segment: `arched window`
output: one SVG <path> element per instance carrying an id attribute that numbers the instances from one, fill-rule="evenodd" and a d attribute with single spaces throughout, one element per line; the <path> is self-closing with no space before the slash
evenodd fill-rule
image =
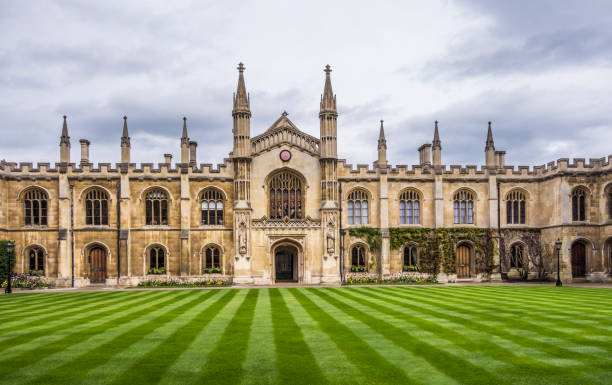
<path id="1" fill-rule="evenodd" d="M 474 224 L 474 200 L 473 193 L 467 190 L 460 190 L 455 194 L 454 199 L 454 224 Z"/>
<path id="2" fill-rule="evenodd" d="M 348 225 L 359 224 L 368 224 L 368 195 L 364 190 L 356 189 L 349 194 L 348 199 Z"/>
<path id="3" fill-rule="evenodd" d="M 525 214 L 526 210 L 525 205 L 525 201 L 526 201 L 524 192 L 517 190 L 512 190 L 507 194 L 506 198 L 507 224 L 525 224 Z"/>
<path id="4" fill-rule="evenodd" d="M 165 255 L 165 249 L 161 246 L 152 246 L 149 250 L 149 269 L 148 274 L 163 274 L 166 272 Z"/>
<path id="5" fill-rule="evenodd" d="M 220 256 L 220 251 L 218 247 L 214 246 L 208 246 L 205 251 L 205 256 L 204 273 L 221 273 Z"/>
<path id="6" fill-rule="evenodd" d="M 88 191 L 85 198 L 86 218 L 86 225 L 108 225 L 108 198 L 107 194 L 104 190 L 97 188 L 93 188 Z"/>
<path id="7" fill-rule="evenodd" d="M 416 246 L 412 245 L 408 245 L 404 247 L 403 258 L 404 271 L 405 270 L 413 270 L 413 267 L 416 267 L 418 263 L 417 258 L 418 254 L 418 250 Z"/>
<path id="8" fill-rule="evenodd" d="M 354 245 L 351 251 L 352 260 L 351 258 L 351 271 L 366 271 L 366 265 L 365 250 L 364 246 L 360 245 Z"/>
<path id="9" fill-rule="evenodd" d="M 400 211 L 400 224 L 420 224 L 420 195 L 417 191 L 413 190 L 405 190 L 400 196 L 400 201 L 399 205 Z"/>
<path id="10" fill-rule="evenodd" d="M 24 211 L 25 225 L 38 225 L 47 226 L 47 195 L 44 190 L 37 188 L 32 188 L 24 194 Z"/>
<path id="11" fill-rule="evenodd" d="M 37 246 L 33 246 L 28 249 L 26 253 L 28 260 L 28 267 L 29 267 L 28 271 L 30 274 L 43 275 L 45 271 L 44 264 L 44 251 L 41 247 Z"/>
<path id="12" fill-rule="evenodd" d="M 607 188 L 607 194 L 604 195 L 607 197 L 607 201 L 608 215 L 610 220 L 612 220 L 612 184 L 609 184 Z"/>
<path id="13" fill-rule="evenodd" d="M 166 193 L 164 190 L 156 188 L 157 189 L 152 189 L 146 193 L 145 201 L 146 209 L 146 225 L 168 225 L 168 198 Z"/>
<path id="14" fill-rule="evenodd" d="M 205 191 L 204 191 L 201 197 L 201 225 L 223 225 L 223 195 L 219 190 L 215 189 L 210 189 Z"/>
<path id="15" fill-rule="evenodd" d="M 578 187 L 573 190 L 571 198 L 572 200 L 572 221 L 586 221 L 586 200 L 587 192 L 583 187 Z"/>
<path id="16" fill-rule="evenodd" d="M 522 244 L 518 243 L 511 245 L 510 266 L 510 268 L 522 269 L 524 265 L 524 248 Z"/>
<path id="17" fill-rule="evenodd" d="M 292 219 L 301 219 L 303 214 L 303 191 L 301 178 L 290 172 L 285 171 L 279 173 L 272 178 L 269 184 L 270 214 L 270 219 L 281 219 L 285 217 Z"/>

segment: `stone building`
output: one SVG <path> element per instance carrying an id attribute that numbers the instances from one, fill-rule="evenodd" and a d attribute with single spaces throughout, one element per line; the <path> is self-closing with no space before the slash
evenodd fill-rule
<path id="1" fill-rule="evenodd" d="M 197 164 L 197 143 L 189 138 L 186 118 L 182 121 L 181 159 L 174 163 L 167 153 L 162 164 L 130 163 L 130 140 L 126 116 L 120 141 L 121 163 L 92 165 L 89 160 L 89 141 L 80 139 L 81 159 L 77 164 L 70 159 L 71 142 L 65 116 L 61 133 L 59 164 L 0 162 L 0 238 L 16 240 L 17 272 L 38 270 L 58 286 L 80 286 L 92 284 L 133 285 L 148 279 L 173 279 L 192 280 L 223 276 L 238 284 L 271 284 L 284 280 L 308 284 L 335 283 L 352 274 L 388 278 L 412 273 L 416 265 L 444 280 L 550 277 L 550 272 L 556 270 L 553 243 L 561 239 L 562 279 L 609 280 L 612 267 L 612 158 L 560 160 L 541 166 L 506 166 L 504 152 L 495 149 L 490 122 L 485 145 L 485 167 L 443 165 L 441 135 L 435 122 L 432 142 L 419 147 L 419 166 L 389 165 L 386 155 L 387 144 L 381 120 L 377 159 L 373 165 L 351 165 L 337 157 L 337 110 L 330 77 L 331 68 L 326 65 L 324 87 L 320 103 L 320 138 L 301 132 L 284 113 L 263 133 L 252 137 L 250 101 L 244 82 L 244 66 L 240 64 L 237 90 L 233 100 L 233 150 L 221 165 Z"/>

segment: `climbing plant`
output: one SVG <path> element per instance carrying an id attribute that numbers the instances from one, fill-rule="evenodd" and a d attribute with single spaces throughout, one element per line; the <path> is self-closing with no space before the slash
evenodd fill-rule
<path id="1" fill-rule="evenodd" d="M 380 230 L 372 227 L 363 226 L 363 227 L 349 229 L 349 235 L 355 237 L 363 239 L 367 241 L 369 247 L 372 252 L 379 250 L 381 248 L 382 238 L 382 234 Z"/>
<path id="2" fill-rule="evenodd" d="M 403 228 L 393 227 L 389 229 L 390 243 L 391 249 L 398 249 L 408 243 L 416 244 L 419 250 L 419 260 L 420 270 L 436 277 L 442 268 L 443 273 L 451 274 L 456 272 L 455 251 L 458 242 L 468 241 L 473 245 L 475 254 L 475 265 L 478 272 L 490 274 L 493 268 L 493 258 L 495 251 L 491 230 L 480 228 L 457 227 L 449 228 Z M 362 227 L 349 230 L 349 234 L 366 240 L 372 250 L 379 250 L 382 238 L 380 230 L 367 227 Z"/>

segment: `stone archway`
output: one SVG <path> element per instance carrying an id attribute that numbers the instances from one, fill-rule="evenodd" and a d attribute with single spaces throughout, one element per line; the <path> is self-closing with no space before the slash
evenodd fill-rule
<path id="1" fill-rule="evenodd" d="M 285 244 L 274 248 L 274 265 L 275 277 L 274 275 L 275 282 L 299 282 L 298 271 L 298 257 L 299 253 L 298 248 L 290 244 Z"/>

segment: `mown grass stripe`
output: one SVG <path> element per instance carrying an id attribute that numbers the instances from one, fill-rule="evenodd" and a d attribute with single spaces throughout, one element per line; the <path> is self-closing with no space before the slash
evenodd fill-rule
<path id="1" fill-rule="evenodd" d="M 94 319 L 114 314 L 117 310 L 117 303 L 103 303 L 98 306 L 94 304 L 89 309 L 82 309 L 74 314 L 79 314 L 79 317 L 65 317 L 61 319 L 56 319 L 52 316 L 38 320 L 35 327 L 17 326 L 0 338 L 0 352 L 12 349 L 17 343 L 22 344 L 29 343 L 33 347 L 45 343 L 44 339 L 52 337 L 64 330 L 76 328 L 84 326 L 89 322 Z M 124 304 L 118 309 L 122 311 L 132 309 L 134 303 L 140 304 L 152 299 L 145 294 L 133 295 L 118 302 Z M 0 356 L 0 363 L 2 360 L 2 356 Z M 157 296 L 161 296 L 160 292 Z"/>
<path id="2" fill-rule="evenodd" d="M 80 313 L 89 308 L 97 308 L 113 302 L 118 299 L 126 296 L 119 293 L 114 293 L 114 295 L 109 295 L 102 299 L 98 296 L 89 299 L 78 303 L 55 307 L 55 305 L 51 304 L 42 308 L 36 308 L 38 311 L 28 312 L 22 311 L 19 316 L 12 316 L 7 317 L 7 321 L 0 328 L 0 336 L 7 330 L 13 332 L 20 329 L 26 329 L 31 325 L 44 325 L 51 321 L 65 318 Z"/>
<path id="3" fill-rule="evenodd" d="M 397 309 L 405 309 L 401 302 L 379 296 L 369 295 L 361 290 L 351 290 L 363 295 L 352 294 L 349 290 L 334 289 L 333 292 L 368 307 L 373 314 L 387 314 L 398 320 L 403 321 L 407 324 L 416 326 L 448 340 L 469 352 L 478 352 L 495 360 L 507 363 L 509 365 L 496 367 L 495 375 L 499 377 L 501 373 L 526 371 L 532 373 L 537 372 L 557 379 L 555 381 L 573 373 L 571 369 L 560 368 L 530 357 L 518 355 L 491 340 L 493 335 L 511 337 L 514 342 L 520 342 L 512 336 L 505 335 L 492 328 L 469 319 L 465 319 L 415 307 L 410 307 L 410 313 L 404 312 Z M 458 329 L 466 325 L 477 334 L 473 339 L 453 330 L 451 325 L 445 327 L 436 322 L 431 316 L 435 317 L 441 320 L 446 319 L 455 323 Z M 534 380 L 532 376 L 520 379 L 521 383 L 528 383 Z"/>
<path id="4" fill-rule="evenodd" d="M 246 355 L 251 326 L 259 292 L 258 290 L 249 290 L 238 310 L 228 325 L 213 351 L 207 356 L 209 357 L 204 366 L 200 378 L 200 382 L 234 384 L 239 384 L 245 375 L 243 365 Z"/>
<path id="5" fill-rule="evenodd" d="M 87 351 L 77 357 L 70 359 L 55 360 L 64 363 L 53 370 L 42 374 L 29 382 L 36 384 L 44 382 L 48 384 L 62 384 L 74 382 L 81 382 L 90 370 L 108 361 L 115 355 L 130 348 L 139 341 L 152 334 L 158 329 L 163 327 L 178 317 L 183 315 L 199 303 L 206 300 L 214 292 L 194 292 L 195 297 L 188 296 L 175 302 L 170 306 L 159 308 L 164 310 L 162 314 L 157 315 L 146 322 L 132 321 L 116 328 L 122 333 L 115 336 L 109 335 L 104 336 L 106 342 L 97 346 L 93 346 L 88 341 Z"/>
<path id="6" fill-rule="evenodd" d="M 260 289 L 248 343 L 246 356 L 243 366 L 245 371 L 251 374 L 243 378 L 242 383 L 246 385 L 250 384 L 259 385 L 270 384 L 274 382 L 278 375 L 275 363 L 275 357 L 274 332 L 273 332 L 269 289 Z"/>
<path id="7" fill-rule="evenodd" d="M 118 327 L 129 321 L 145 316 L 154 311 L 169 305 L 193 293 L 193 292 L 186 291 L 179 294 L 174 294 L 166 293 L 161 302 L 156 302 L 146 301 L 145 307 L 136 307 L 129 305 L 120 313 L 111 314 L 111 317 L 105 321 L 98 322 L 76 331 L 65 335 L 58 340 L 46 344 L 42 346 L 33 347 L 25 351 L 20 354 L 1 361 L 0 372 L 0 378 L 6 374 L 30 365 L 32 361 L 41 360 L 57 351 L 66 349 L 73 345 L 83 342 L 95 335 L 103 333 L 110 328 Z"/>
<path id="8" fill-rule="evenodd" d="M 378 332 L 390 341 L 407 350 L 419 355 L 427 360 L 427 362 L 441 372 L 456 380 L 471 383 L 492 383 L 500 384 L 505 383 L 504 379 L 500 378 L 478 366 L 458 356 L 415 337 L 393 324 L 364 312 L 353 306 L 339 300 L 322 291 L 312 289 L 311 292 L 346 314 L 362 322 Z M 425 320 L 419 320 L 415 318 L 413 322 L 421 322 L 417 325 L 424 329 Z M 460 337 L 454 336 L 453 342 L 461 344 Z M 452 334 L 448 333 L 446 338 L 451 338 Z M 370 303 L 370 307 L 374 304 Z"/>
<path id="9" fill-rule="evenodd" d="M 583 309 L 596 310 L 592 306 L 598 304 L 603 306 L 612 305 L 612 301 L 600 301 L 584 300 L 582 297 L 584 292 L 577 292 L 576 295 L 569 295 L 575 291 L 575 289 L 584 290 L 584 288 L 580 288 L 562 287 L 564 288 L 549 287 L 535 293 L 521 289 L 530 288 L 528 287 L 519 287 L 518 290 L 509 290 L 511 287 L 496 287 L 489 291 L 483 291 L 481 287 L 475 287 L 474 286 L 465 288 L 478 293 L 482 296 L 495 300 L 502 296 L 507 300 L 512 300 L 514 297 L 516 303 L 531 303 L 538 304 L 542 301 L 546 301 L 549 306 L 553 308 L 566 308 L 569 301 L 575 309 Z M 514 295 L 507 295 L 511 291 Z"/>
<path id="10" fill-rule="evenodd" d="M 512 327 L 529 332 L 534 332 L 540 335 L 557 340 L 562 343 L 574 343 L 580 345 L 592 346 L 604 350 L 611 351 L 609 345 L 603 341 L 597 339 L 597 335 L 606 336 L 610 336 L 610 331 L 593 327 L 589 327 L 589 335 L 580 335 L 563 331 L 562 328 L 566 327 L 570 325 L 579 330 L 583 329 L 583 325 L 573 323 L 571 320 L 567 319 L 560 320 L 548 319 L 544 316 L 530 312 L 530 319 L 536 319 L 536 323 L 525 320 L 526 317 L 513 317 Z M 465 302 L 469 302 L 473 307 L 469 309 L 464 306 L 459 306 L 463 313 L 471 315 L 478 314 L 482 317 L 482 312 L 478 312 L 474 310 L 474 306 L 482 310 L 486 313 L 488 320 L 495 320 L 503 323 L 507 322 L 507 318 L 496 314 L 502 310 L 494 305 L 489 306 L 472 299 L 464 299 Z M 438 300 L 432 299 L 435 303 L 431 306 L 442 306 L 443 303 L 447 303 L 452 301 L 447 296 Z M 546 322 L 552 323 L 555 327 L 554 329 L 545 325 Z M 508 307 L 504 307 L 503 312 L 510 312 Z M 591 334 L 595 338 L 589 338 Z M 538 319 L 543 322 L 537 322 Z"/>
<path id="11" fill-rule="evenodd" d="M 519 321 L 503 319 L 498 320 L 503 325 L 491 326 L 487 322 L 496 317 L 492 312 L 484 312 L 474 311 L 479 308 L 475 305 L 470 309 L 464 308 L 457 304 L 432 301 L 426 296 L 414 297 L 394 293 L 387 295 L 403 298 L 411 303 L 375 294 L 383 290 L 392 288 L 377 288 L 371 292 L 364 290 L 363 295 L 371 298 L 400 306 L 411 311 L 416 311 L 425 315 L 448 319 L 470 329 L 486 331 L 488 333 L 510 341 L 515 344 L 531 350 L 535 349 L 553 357 L 579 359 L 591 363 L 595 367 L 607 366 L 606 359 L 600 355 L 584 353 L 576 357 L 571 350 L 566 349 L 566 345 L 561 345 L 548 342 L 542 339 L 535 339 L 526 335 L 526 332 L 538 333 L 538 325 L 528 328 L 522 328 L 520 332 L 511 332 Z M 435 311 L 435 307 L 448 310 L 448 312 Z M 453 311 L 465 317 L 452 315 Z M 434 307 L 434 309 L 427 308 L 422 305 L 428 305 Z"/>
<path id="12" fill-rule="evenodd" d="M 332 339 L 319 328 L 316 321 L 305 311 L 294 296 L 287 290 L 283 289 L 279 292 L 283 295 L 285 302 L 298 326 L 304 335 L 304 341 L 308 345 L 324 375 L 330 382 L 335 384 L 342 383 L 354 383 L 355 379 L 359 377 L 359 370 L 351 363 L 340 349 L 336 345 Z"/>
<path id="13" fill-rule="evenodd" d="M 291 383 L 298 384 L 321 384 L 328 383 L 309 348 L 304 341 L 303 335 L 288 309 L 283 298 L 278 289 L 270 289 L 270 296 L 272 320 L 274 331 L 274 341 L 276 348 L 276 365 L 279 377 L 277 382 L 285 384 Z"/>
<path id="14" fill-rule="evenodd" d="M 21 301 L 8 307 L 6 304 L 0 304 L 0 310 L 3 315 L 10 316 L 14 315 L 18 316 L 23 314 L 24 309 L 36 309 L 36 312 L 40 312 L 44 309 L 52 308 L 59 305 L 72 304 L 77 304 L 96 297 L 98 293 L 94 292 L 89 292 L 82 295 L 74 296 L 61 295 L 61 293 L 57 293 L 57 296 L 49 295 L 44 298 L 34 297 L 29 297 L 30 299 L 26 301 Z M 116 294 L 111 292 L 108 294 Z"/>
<path id="15" fill-rule="evenodd" d="M 364 341 L 349 328 L 341 323 L 330 315 L 304 294 L 302 290 L 298 289 L 289 289 L 292 294 L 306 311 L 317 323 L 320 328 L 335 342 L 337 347 L 342 351 L 354 366 L 358 368 L 362 377 L 373 383 L 399 383 L 410 384 L 419 382 L 410 378 L 399 368 L 389 362 L 371 346 Z"/>
<path id="16" fill-rule="evenodd" d="M 212 317 L 210 321 L 195 337 L 192 341 L 183 351 L 173 364 L 167 369 L 157 384 L 178 384 L 183 385 L 198 384 L 202 367 L 209 358 L 212 351 L 216 345 L 247 294 L 246 290 L 240 289 L 238 290 L 226 290 L 236 292 L 232 299 L 228 301 L 216 315 Z"/>

